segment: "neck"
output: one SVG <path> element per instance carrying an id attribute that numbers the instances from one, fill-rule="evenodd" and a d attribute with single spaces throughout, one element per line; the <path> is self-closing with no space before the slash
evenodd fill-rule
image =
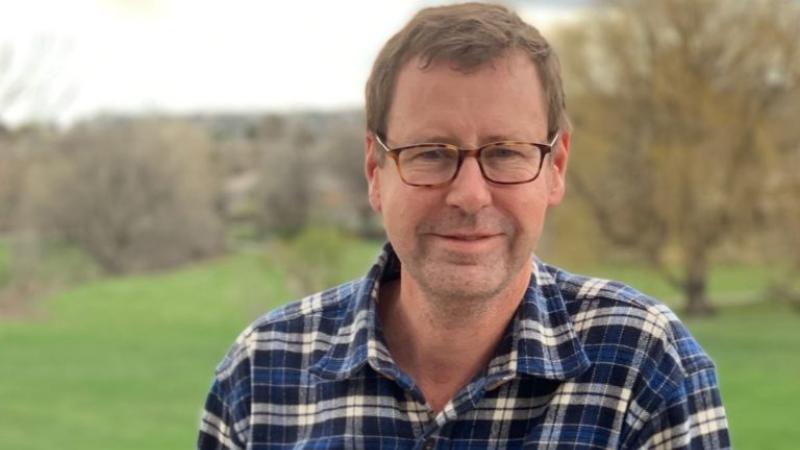
<path id="1" fill-rule="evenodd" d="M 378 311 L 383 325 L 388 348 L 397 365 L 412 377 L 421 389 L 432 409 L 438 411 L 479 372 L 487 366 L 508 324 L 514 315 L 528 285 L 530 274 L 523 273 L 501 292 L 491 298 L 477 299 L 434 298 L 419 288 L 407 273 L 402 273 L 401 278 L 382 287 Z"/>

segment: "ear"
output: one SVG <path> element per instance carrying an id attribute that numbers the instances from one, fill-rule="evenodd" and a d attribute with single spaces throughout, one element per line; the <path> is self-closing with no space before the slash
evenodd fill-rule
<path id="1" fill-rule="evenodd" d="M 560 135 L 551 153 L 551 162 L 548 166 L 550 171 L 549 182 L 548 205 L 553 206 L 558 205 L 563 198 L 566 189 L 565 180 L 571 139 L 571 135 L 569 131 L 563 131 Z"/>
<path id="2" fill-rule="evenodd" d="M 380 169 L 375 152 L 377 151 L 375 139 L 372 133 L 367 132 L 365 139 L 365 147 L 364 166 L 365 174 L 368 184 L 368 194 L 370 205 L 374 211 L 380 213 L 381 209 L 379 182 Z"/>

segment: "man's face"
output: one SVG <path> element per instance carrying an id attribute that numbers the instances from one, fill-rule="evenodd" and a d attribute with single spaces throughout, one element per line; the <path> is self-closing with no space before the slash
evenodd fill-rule
<path id="1" fill-rule="evenodd" d="M 497 185 L 483 179 L 476 158 L 466 158 L 456 178 L 443 187 L 415 187 L 404 184 L 392 159 L 386 158 L 382 166 L 378 166 L 374 153 L 385 151 L 368 134 L 365 166 L 369 183 L 369 194 L 372 207 L 382 214 L 387 235 L 402 264 L 402 275 L 429 294 L 457 298 L 485 298 L 499 293 L 510 284 L 527 283 L 530 276 L 530 260 L 541 233 L 547 207 L 559 203 L 563 195 L 569 136 L 563 131 L 551 157 L 544 161 L 542 172 L 534 182 L 517 185 Z M 412 59 L 399 73 L 388 121 L 387 145 L 391 147 L 426 142 L 443 142 L 471 148 L 499 140 L 510 140 L 547 143 L 547 115 L 543 105 L 543 96 L 534 65 L 523 54 L 512 54 L 466 74 L 452 69 L 448 61 L 437 62 L 421 71 L 418 59 Z"/>

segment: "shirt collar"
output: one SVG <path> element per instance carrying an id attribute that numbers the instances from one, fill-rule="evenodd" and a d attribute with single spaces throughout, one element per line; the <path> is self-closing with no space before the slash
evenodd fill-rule
<path id="1" fill-rule="evenodd" d="M 553 277 L 539 260 L 534 259 L 531 280 L 522 302 L 487 371 L 488 378 L 500 381 L 519 375 L 526 375 L 555 380 L 563 380 L 575 377 L 587 369 L 590 362 L 576 333 L 561 294 Z M 385 345 L 377 314 L 378 291 L 382 280 L 390 280 L 399 276 L 400 263 L 390 243 L 386 243 L 377 261 L 355 290 L 342 318 L 336 335 L 329 350 L 309 369 L 321 378 L 341 380 L 351 377 L 367 363 L 375 370 L 401 383 L 406 376 L 395 365 Z"/>

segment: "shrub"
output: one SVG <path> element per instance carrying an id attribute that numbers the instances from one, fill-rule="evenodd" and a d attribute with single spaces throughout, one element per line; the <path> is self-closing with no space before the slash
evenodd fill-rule
<path id="1" fill-rule="evenodd" d="M 168 267 L 217 253 L 223 248 L 223 227 L 215 211 L 218 181 L 210 165 L 208 140 L 204 134 L 184 124 L 151 122 L 118 123 L 73 130 L 58 142 L 55 154 L 38 165 L 35 176 L 28 177 L 35 184 L 28 185 L 24 216 L 30 227 L 46 238 L 73 243 L 94 259 L 107 273 L 122 273 Z"/>

